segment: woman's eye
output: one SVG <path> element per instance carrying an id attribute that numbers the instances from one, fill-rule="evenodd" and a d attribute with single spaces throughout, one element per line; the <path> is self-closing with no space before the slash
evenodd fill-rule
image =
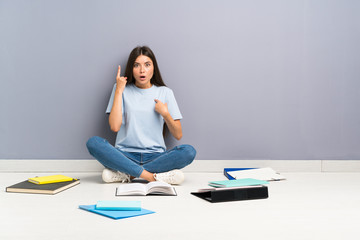
<path id="1" fill-rule="evenodd" d="M 145 65 L 148 67 L 151 65 L 148 63 Z"/>
<path id="2" fill-rule="evenodd" d="M 134 67 L 138 67 L 139 65 L 138 64 L 134 64 Z"/>

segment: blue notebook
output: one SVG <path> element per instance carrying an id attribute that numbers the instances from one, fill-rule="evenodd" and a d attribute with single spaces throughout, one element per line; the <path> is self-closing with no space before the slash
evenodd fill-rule
<path id="1" fill-rule="evenodd" d="M 146 209 L 142 209 L 139 211 L 129 211 L 109 210 L 100 210 L 96 209 L 96 205 L 79 205 L 79 208 L 87 211 L 101 215 L 114 219 L 120 219 L 138 216 L 155 213 L 156 212 L 152 211 Z"/>

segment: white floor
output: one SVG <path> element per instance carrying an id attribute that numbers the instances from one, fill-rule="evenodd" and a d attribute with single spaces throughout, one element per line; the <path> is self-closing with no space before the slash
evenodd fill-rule
<path id="1" fill-rule="evenodd" d="M 210 203 L 194 196 L 189 193 L 198 189 L 207 187 L 207 182 L 211 180 L 226 180 L 222 173 L 185 173 L 186 181 L 180 186 L 175 187 L 179 196 L 114 197 L 116 184 L 102 184 L 99 172 L 85 173 L 73 173 L 63 173 L 81 179 L 81 184 L 56 195 L 48 195 L 5 193 L 5 187 L 40 174 L 32 173 L 0 173 L 0 183 L 2 190 L 0 194 L 0 240 L 15 239 L 39 240 L 44 239 L 138 239 L 231 239 L 313 239 L 358 239 L 360 234 L 360 173 L 282 173 L 288 180 L 269 183 L 269 199 L 220 203 Z M 78 209 L 78 205 L 87 205 L 94 204 L 99 200 L 140 200 L 144 208 L 155 211 L 157 213 L 148 215 L 118 220 L 108 218 Z"/>

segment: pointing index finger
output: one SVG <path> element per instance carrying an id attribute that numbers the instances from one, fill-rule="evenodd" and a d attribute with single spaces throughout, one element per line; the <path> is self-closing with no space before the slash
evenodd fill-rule
<path id="1" fill-rule="evenodd" d="M 117 77 L 120 77 L 121 68 L 119 64 L 118 69 Z"/>

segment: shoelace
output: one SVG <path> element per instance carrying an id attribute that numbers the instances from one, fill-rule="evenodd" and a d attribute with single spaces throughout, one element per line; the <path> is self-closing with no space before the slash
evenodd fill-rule
<path id="1" fill-rule="evenodd" d="M 113 181 L 119 181 L 119 180 L 123 183 L 130 182 L 130 176 L 126 174 L 119 172 L 117 172 L 116 175 L 113 175 L 112 178 Z"/>
<path id="2" fill-rule="evenodd" d="M 165 178 L 166 180 L 165 182 L 169 183 L 173 183 L 174 181 L 174 173 L 172 172 L 167 172 L 165 173 L 161 173 L 160 178 L 161 179 L 158 179 L 158 175 L 156 173 L 155 178 L 156 180 L 160 180 L 164 181 Z"/>

